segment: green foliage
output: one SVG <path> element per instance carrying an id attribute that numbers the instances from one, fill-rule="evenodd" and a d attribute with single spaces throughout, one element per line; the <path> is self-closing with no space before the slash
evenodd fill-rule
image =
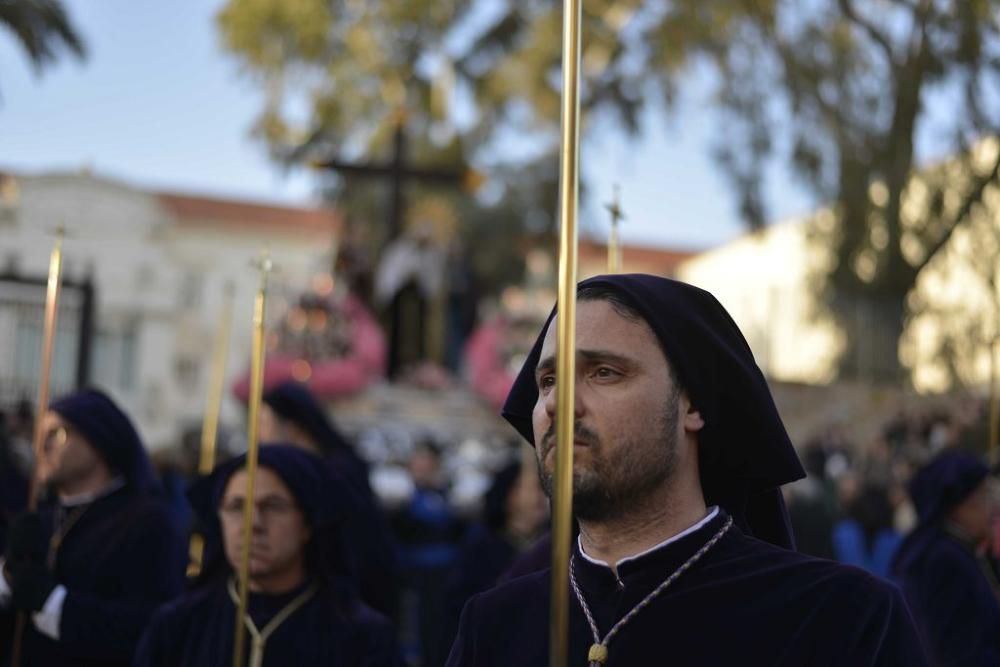
<path id="1" fill-rule="evenodd" d="M 25 51 L 37 71 L 55 63 L 59 57 L 61 49 L 65 49 L 81 59 L 86 53 L 84 42 L 73 25 L 60 0 L 6 0 L 0 3 L 0 26 L 5 27 L 12 32 Z"/>
<path id="2" fill-rule="evenodd" d="M 644 100 L 656 95 L 669 111 L 694 64 L 715 86 L 709 107 L 719 120 L 714 151 L 735 192 L 742 215 L 751 227 L 763 226 L 768 216 L 761 180 L 769 159 L 789 165 L 818 202 L 831 206 L 838 221 L 828 240 L 837 258 L 823 284 L 827 300 L 851 340 L 878 331 L 877 367 L 865 369 L 871 379 L 899 380 L 897 342 L 906 318 L 906 298 L 921 270 L 947 242 L 997 176 L 1000 157 L 992 164 L 972 164 L 973 142 L 1000 129 L 1000 0 L 675 0 L 588 0 L 584 5 L 581 102 L 585 119 L 599 113 L 614 118 L 625 133 L 637 134 Z M 532 164 L 544 184 L 552 183 L 558 139 L 562 3 L 546 0 L 230 0 L 218 19 L 226 46 L 265 85 L 269 96 L 256 129 L 280 159 L 299 159 L 313 151 L 361 154 L 383 151 L 391 133 L 390 117 L 405 107 L 412 136 L 432 137 L 415 152 L 416 158 L 431 160 L 445 150 L 500 175 L 508 195 L 525 184 L 514 164 Z M 925 181 L 926 205 L 914 219 L 904 220 L 904 201 L 915 172 L 917 134 L 928 129 L 930 99 L 947 108 L 934 115 L 934 133 L 949 138 L 963 176 L 957 186 L 948 178 Z M 555 210 L 550 188 L 545 186 L 526 207 Z M 848 348 L 843 371 L 861 375 Z M 451 112 L 441 106 L 442 90 L 458 102 Z"/>

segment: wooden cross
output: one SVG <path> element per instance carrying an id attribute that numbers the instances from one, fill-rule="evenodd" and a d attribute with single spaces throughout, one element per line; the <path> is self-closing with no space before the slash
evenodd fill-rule
<path id="1" fill-rule="evenodd" d="M 395 121 L 395 128 L 393 138 L 393 154 L 389 163 L 351 163 L 335 159 L 323 160 L 312 163 L 314 167 L 336 171 L 344 174 L 388 181 L 391 189 L 391 198 L 387 216 L 388 242 L 398 238 L 402 231 L 405 208 L 405 186 L 411 180 L 439 186 L 457 186 L 472 190 L 477 189 L 482 177 L 474 170 L 424 167 L 415 166 L 407 163 L 408 141 L 405 130 L 405 117 L 400 113 Z"/>

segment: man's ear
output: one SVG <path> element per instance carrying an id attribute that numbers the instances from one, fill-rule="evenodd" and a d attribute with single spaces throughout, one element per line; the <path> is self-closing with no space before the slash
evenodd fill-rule
<path id="1" fill-rule="evenodd" d="M 704 427 L 705 423 L 700 413 L 690 400 L 686 393 L 682 394 L 680 406 L 683 412 L 682 418 L 685 431 L 690 432 L 698 432 Z"/>

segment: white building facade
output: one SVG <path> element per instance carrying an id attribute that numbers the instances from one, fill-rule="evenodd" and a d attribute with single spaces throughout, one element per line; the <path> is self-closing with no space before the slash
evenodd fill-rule
<path id="1" fill-rule="evenodd" d="M 75 387 L 81 343 L 90 353 L 86 383 L 105 389 L 129 412 L 152 449 L 176 445 L 184 431 L 199 426 L 207 397 L 214 339 L 229 291 L 234 315 L 227 365 L 227 387 L 222 419 L 234 424 L 241 420 L 241 409 L 227 388 L 248 369 L 253 301 L 260 278 L 252 263 L 266 247 L 277 267 L 269 312 L 283 311 L 284 294 L 302 290 L 316 274 L 329 274 L 341 227 L 341 216 L 330 210 L 279 206 L 182 194 L 153 192 L 87 173 L 7 174 L 0 176 L 0 330 L 0 403 L 29 397 L 37 383 L 41 322 L 37 303 L 44 298 L 43 288 L 20 282 L 45 279 L 56 227 L 65 227 L 64 264 L 65 289 L 53 370 L 53 394 Z M 90 283 L 93 295 L 89 341 L 82 338 L 79 312 L 81 293 L 72 286 Z"/>

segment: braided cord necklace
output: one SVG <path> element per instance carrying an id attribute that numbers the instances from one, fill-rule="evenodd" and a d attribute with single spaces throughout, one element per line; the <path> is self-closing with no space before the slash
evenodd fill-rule
<path id="1" fill-rule="evenodd" d="M 733 524 L 733 520 L 730 516 L 726 522 L 712 538 L 614 625 L 602 640 L 595 621 L 591 612 L 577 583 L 575 575 L 575 554 L 570 561 L 570 580 L 575 595 L 585 615 L 593 635 L 594 643 L 590 648 L 588 655 L 588 662 L 590 667 L 599 667 L 608 660 L 608 644 L 621 628 L 665 590 L 679 577 L 705 555 L 724 535 Z"/>
<path id="2" fill-rule="evenodd" d="M 302 607 L 314 597 L 319 589 L 318 585 L 314 582 L 286 605 L 261 629 L 257 628 L 248 611 L 244 617 L 244 623 L 251 636 L 251 651 L 250 658 L 248 663 L 249 667 L 262 667 L 266 643 L 270 636 L 295 612 Z M 239 598 L 236 589 L 234 579 L 230 578 L 227 584 L 228 593 L 235 606 L 239 607 Z"/>

